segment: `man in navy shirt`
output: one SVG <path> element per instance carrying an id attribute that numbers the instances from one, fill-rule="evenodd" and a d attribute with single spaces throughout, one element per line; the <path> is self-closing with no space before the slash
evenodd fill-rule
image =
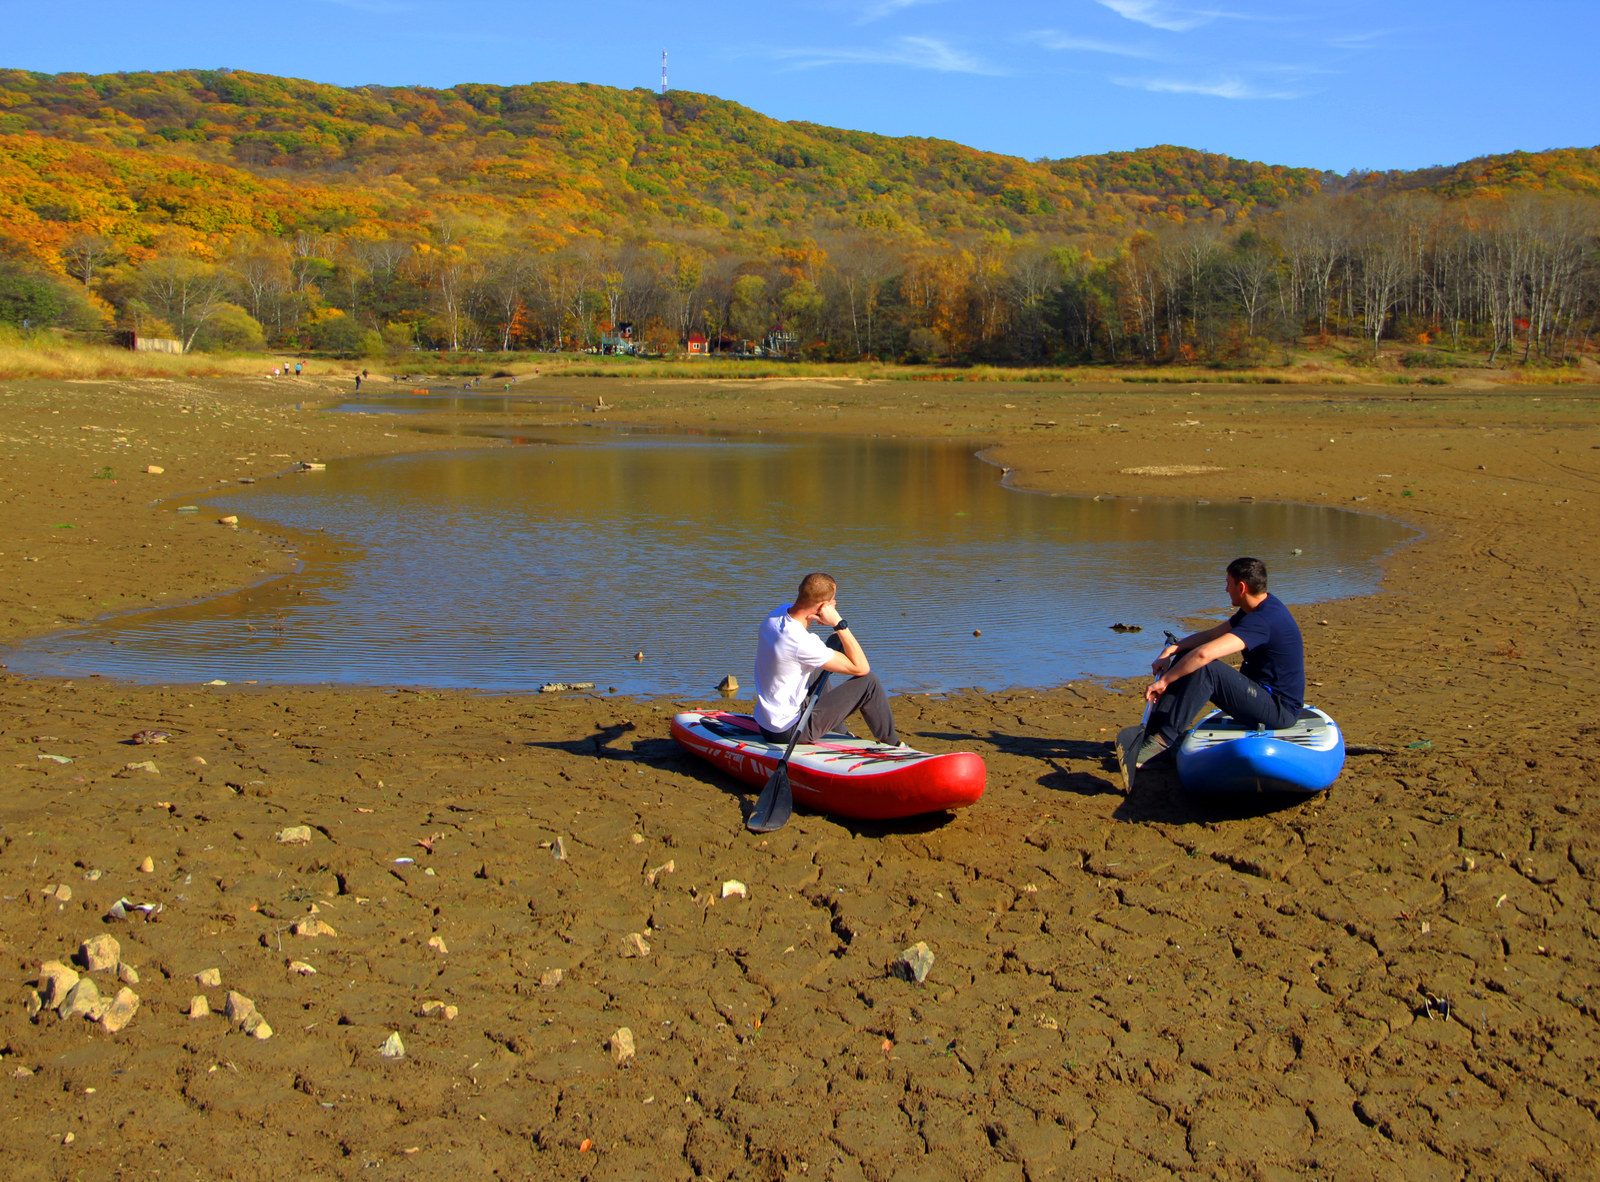
<path id="1" fill-rule="evenodd" d="M 1156 677 L 1144 696 L 1152 706 L 1136 761 L 1137 768 L 1173 747 L 1208 700 L 1239 721 L 1279 729 L 1293 725 L 1303 705 L 1305 681 L 1303 643 L 1299 627 L 1282 601 L 1268 592 L 1267 570 L 1262 560 L 1247 557 L 1234 560 L 1226 570 L 1226 591 L 1236 612 L 1224 623 L 1166 646 L 1151 668 Z M 1219 659 L 1241 651 L 1245 655 L 1238 671 Z"/>

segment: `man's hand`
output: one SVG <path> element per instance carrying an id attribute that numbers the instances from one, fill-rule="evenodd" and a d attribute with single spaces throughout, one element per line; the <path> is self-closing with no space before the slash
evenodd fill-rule
<path id="1" fill-rule="evenodd" d="M 829 600 L 820 605 L 817 612 L 817 617 L 825 625 L 831 627 L 837 624 L 843 618 L 837 607 L 836 600 Z"/>
<path id="2" fill-rule="evenodd" d="M 1169 686 L 1165 677 L 1159 677 L 1147 687 L 1144 696 L 1147 703 L 1153 704 L 1157 702 Z"/>
<path id="3" fill-rule="evenodd" d="M 1179 649 L 1173 645 L 1166 645 L 1151 666 L 1152 675 L 1159 676 L 1167 671 L 1176 659 Z"/>

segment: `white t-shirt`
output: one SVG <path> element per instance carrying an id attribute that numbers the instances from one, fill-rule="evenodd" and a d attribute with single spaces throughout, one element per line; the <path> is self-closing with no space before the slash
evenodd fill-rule
<path id="1" fill-rule="evenodd" d="M 798 721 L 810 679 L 834 654 L 822 640 L 788 616 L 789 605 L 775 610 L 759 626 L 755 664 L 756 696 L 755 716 L 759 725 L 770 731 L 779 732 L 786 730 Z"/>

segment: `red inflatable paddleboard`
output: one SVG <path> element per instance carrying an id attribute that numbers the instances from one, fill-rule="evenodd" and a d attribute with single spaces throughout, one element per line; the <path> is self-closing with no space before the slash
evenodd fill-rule
<path id="1" fill-rule="evenodd" d="M 893 819 L 968 806 L 977 801 L 985 788 L 986 771 L 982 758 L 971 752 L 933 754 L 830 733 L 814 744 L 796 744 L 787 766 L 795 803 L 814 811 L 867 820 Z M 753 716 L 720 712 L 684 712 L 673 717 L 672 736 L 681 746 L 754 787 L 763 787 L 784 753 L 784 746 L 766 742 Z"/>

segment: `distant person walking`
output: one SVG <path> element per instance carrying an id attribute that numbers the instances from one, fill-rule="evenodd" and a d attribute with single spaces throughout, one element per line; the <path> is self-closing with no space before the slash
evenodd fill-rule
<path id="1" fill-rule="evenodd" d="M 355 388 L 358 392 L 361 388 L 362 382 L 362 374 L 357 374 L 355 377 Z"/>
<path id="2" fill-rule="evenodd" d="M 297 361 L 294 365 L 294 373 L 297 378 L 301 375 L 302 367 L 302 363 Z"/>

